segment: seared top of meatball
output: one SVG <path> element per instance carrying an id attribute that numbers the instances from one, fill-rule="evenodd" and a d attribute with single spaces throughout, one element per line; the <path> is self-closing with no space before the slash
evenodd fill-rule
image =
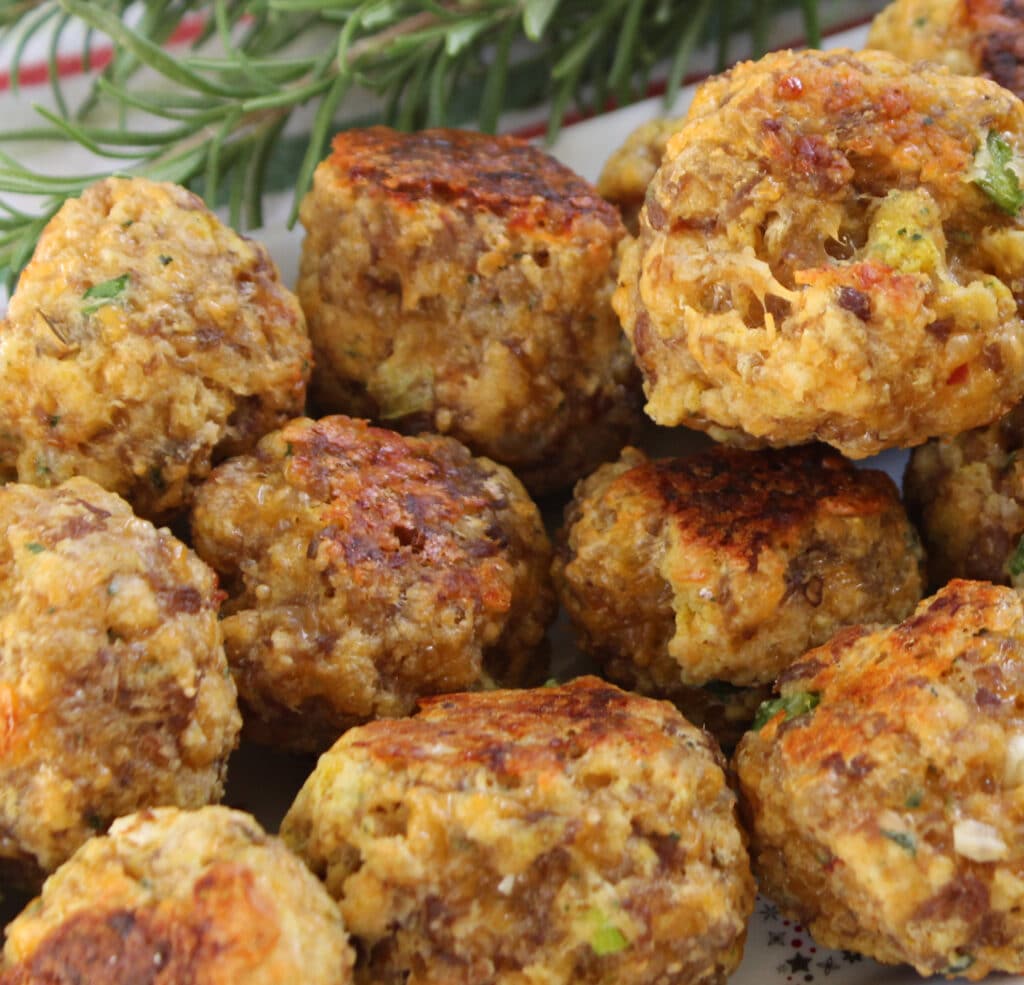
<path id="1" fill-rule="evenodd" d="M 308 546 L 307 557 L 312 561 L 325 552 L 349 570 L 356 581 L 382 566 L 398 569 L 412 562 L 457 594 L 478 596 L 488 608 L 508 608 L 506 580 L 494 561 L 508 546 L 505 531 L 493 524 L 479 537 L 480 516 L 510 506 L 505 488 L 457 441 L 433 436 L 409 438 L 349 417 L 335 416 L 316 421 L 296 419 L 262 441 L 255 454 L 257 469 L 282 470 L 285 482 L 326 506 L 319 516 L 320 527 Z M 368 574 L 353 573 L 362 567 Z M 218 556 L 218 564 L 230 559 Z"/>
<path id="2" fill-rule="evenodd" d="M 922 602 L 912 617 L 895 626 L 883 629 L 859 626 L 840 631 L 830 642 L 810 652 L 780 675 L 780 690 L 784 700 L 758 734 L 763 741 L 780 743 L 780 752 L 791 765 L 813 768 L 835 756 L 847 761 L 898 768 L 901 736 L 909 732 L 926 734 L 938 729 L 944 742 L 949 731 L 963 716 L 952 707 L 963 702 L 1007 714 L 1011 720 L 1024 724 L 1011 694 L 1006 693 L 1000 665 L 1006 660 L 1019 661 L 1024 647 L 1024 606 L 1019 592 L 984 582 L 954 580 L 943 590 Z M 817 703 L 812 715 L 794 722 L 787 712 L 795 696 L 804 694 Z"/>
<path id="3" fill-rule="evenodd" d="M 350 746 L 372 748 L 374 758 L 396 766 L 423 761 L 432 770 L 463 769 L 477 765 L 508 779 L 530 777 L 543 784 L 542 776 L 559 776 L 586 751 L 628 746 L 638 761 L 678 746 L 680 735 L 699 736 L 702 745 L 720 759 L 712 739 L 685 724 L 670 704 L 639 698 L 593 677 L 582 677 L 560 687 L 453 694 L 421 700 L 421 713 L 413 718 L 373 722 L 347 737 Z"/>
<path id="4" fill-rule="evenodd" d="M 120 818 L 107 836 L 92 839 L 48 881 L 41 895 L 8 927 L 5 951 L 8 967 L 0 976 L 2 985 L 59 985 L 75 982 L 176 985 L 276 985 L 297 978 L 310 985 L 341 985 L 350 981 L 353 957 L 338 908 L 312 874 L 279 840 L 268 836 L 250 816 L 219 806 L 193 811 L 162 808 Z"/>
<path id="5" fill-rule="evenodd" d="M 615 494 L 636 494 L 660 505 L 660 512 L 686 532 L 687 541 L 699 541 L 707 547 L 728 552 L 756 567 L 759 550 L 788 532 L 804 528 L 812 512 L 845 516 L 882 514 L 892 509 L 897 497 L 893 483 L 883 472 L 858 470 L 838 454 L 818 445 L 789 450 L 783 455 L 772 451 L 752 452 L 722 446 L 689 458 L 644 461 L 614 479 Z"/>
<path id="6" fill-rule="evenodd" d="M 326 163 L 338 181 L 371 187 L 400 204 L 414 205 L 425 197 L 466 210 L 481 210 L 506 218 L 513 226 L 542 228 L 551 233 L 561 233 L 587 219 L 596 219 L 617 231 L 621 222 L 615 209 L 599 197 L 592 186 L 549 155 L 519 138 L 448 129 L 433 129 L 410 134 L 379 126 L 340 132 L 332 141 L 332 153 Z"/>

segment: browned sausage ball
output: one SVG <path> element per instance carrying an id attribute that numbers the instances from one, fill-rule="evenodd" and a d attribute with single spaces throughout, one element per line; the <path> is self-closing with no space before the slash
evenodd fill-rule
<path id="1" fill-rule="evenodd" d="M 858 622 L 895 620 L 908 614 L 922 595 L 922 552 L 891 480 L 881 472 L 856 469 L 838 455 L 821 447 L 753 452 L 721 447 L 688 458 L 651 460 L 633 448 L 579 484 L 566 513 L 566 527 L 553 569 L 559 594 L 577 631 L 581 647 L 595 657 L 613 680 L 644 693 L 678 700 L 685 712 L 708 725 L 726 742 L 733 738 L 715 706 L 741 726 L 748 724 L 757 706 L 720 685 L 767 685 L 805 650 L 828 639 L 838 628 Z"/>
<path id="2" fill-rule="evenodd" d="M 638 216 L 648 187 L 662 161 L 669 140 L 681 127 L 684 120 L 673 118 L 658 118 L 644 123 L 631 132 L 622 146 L 616 149 L 606 162 L 597 183 L 597 189 L 600 194 L 619 208 L 628 230 L 635 235 L 638 227 Z"/>
<path id="3" fill-rule="evenodd" d="M 305 866 L 276 839 L 270 837 L 245 813 L 211 806 L 191 813 L 167 807 L 121 818 L 112 825 L 108 836 L 92 838 L 46 882 L 40 897 L 9 925 L 4 953 L 6 968 L 0 967 L 0 985 L 287 985 L 348 985 L 354 958 L 337 906 Z"/>
<path id="4" fill-rule="evenodd" d="M 976 429 L 953 438 L 932 441 L 914 450 L 908 464 L 904 483 L 908 508 L 918 523 L 929 555 L 929 573 L 935 588 L 956 577 L 977 579 L 1001 583 L 1018 583 L 1024 573 L 1024 549 L 1019 548 L 1024 531 L 1024 403 L 988 427 Z"/>
<path id="5" fill-rule="evenodd" d="M 641 213 L 640 237 L 625 250 L 615 303 L 645 375 L 649 414 L 660 424 L 687 424 L 733 440 L 780 446 L 822 439 L 854 458 L 988 423 L 1016 403 L 1024 388 L 1024 220 L 1017 171 L 1024 173 L 1024 103 L 991 81 L 955 76 L 936 66 L 912 69 L 886 52 L 780 52 L 733 69 L 701 89 L 682 129 L 673 137 Z"/>
<path id="6" fill-rule="evenodd" d="M 427 429 L 456 437 L 475 451 L 510 466 L 534 493 L 566 485 L 618 452 L 639 417 L 639 386 L 627 345 L 610 305 L 616 247 L 624 231 L 615 209 L 601 200 L 591 186 L 538 149 L 518 139 L 447 130 L 405 134 L 377 127 L 338 134 L 330 157 L 320 164 L 300 215 L 307 230 L 298 289 L 316 352 L 314 387 L 320 410 L 374 417 L 408 434 Z"/>
<path id="7" fill-rule="evenodd" d="M 804 656 L 783 675 L 779 698 L 766 707 L 738 749 L 736 766 L 752 829 L 752 851 L 761 889 L 804 924 L 820 944 L 863 952 L 885 963 L 911 963 L 921 975 L 958 973 L 974 980 L 996 970 L 1024 973 L 1024 735 L 1024 604 L 1018 591 L 981 582 L 957 581 L 921 604 L 911 619 L 887 629 L 851 628 Z"/>
<path id="8" fill-rule="evenodd" d="M 241 725 L 218 622 L 219 593 L 213 572 L 167 531 L 135 517 L 126 502 L 83 478 L 74 478 L 51 490 L 13 483 L 0 488 L 0 883 L 31 885 L 70 856 L 79 845 L 118 816 L 146 806 L 169 804 L 197 807 L 221 797 L 226 763 Z"/>
<path id="9" fill-rule="evenodd" d="M 444 981 L 484 985 L 626 983 L 633 985 L 721 985 L 739 962 L 755 894 L 743 838 L 714 741 L 688 723 L 668 704 L 628 694 L 591 677 L 561 687 L 465 694 L 429 699 L 418 717 L 368 725 L 348 732 L 321 760 L 283 822 L 281 835 L 327 882 L 358 948 L 355 980 L 363 985 L 425 985 Z"/>
<path id="10" fill-rule="evenodd" d="M 260 436 L 303 411 L 311 348 L 297 300 L 281 283 L 267 250 L 224 227 L 196 196 L 180 187 L 138 179 L 109 178 L 93 186 L 78 199 L 68 200 L 45 229 L 11 299 L 7 323 L 0 323 L 0 414 L 6 434 L 0 438 L 0 474 L 15 472 L 20 481 L 50 487 L 73 475 L 85 475 L 129 500 L 140 515 L 163 520 L 187 507 L 194 488 L 216 460 L 251 449 Z"/>
<path id="11" fill-rule="evenodd" d="M 929 60 L 940 62 L 959 74 L 981 75 L 994 80 L 1020 97 L 1024 97 L 1024 4 L 1019 0 L 897 0 L 883 10 L 872 23 L 867 47 L 887 50 L 908 61 Z"/>
<path id="12" fill-rule="evenodd" d="M 493 678 L 515 686 L 540 674 L 538 646 L 556 606 L 548 575 L 550 547 L 537 509 L 507 468 L 474 457 L 454 439 L 432 436 L 409 438 L 337 415 L 317 422 L 301 418 L 263 439 L 255 453 L 221 465 L 199 491 L 192 519 L 195 548 L 221 575 L 229 595 L 222 622 L 227 653 L 242 699 L 247 731 L 258 740 L 312 750 L 325 748 L 347 727 L 376 717 L 410 714 L 418 696 L 479 687 Z"/>

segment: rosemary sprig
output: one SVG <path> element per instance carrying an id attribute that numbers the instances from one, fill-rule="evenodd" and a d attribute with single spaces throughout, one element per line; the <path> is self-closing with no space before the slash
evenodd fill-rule
<path id="1" fill-rule="evenodd" d="M 354 87 L 380 96 L 380 119 L 405 128 L 474 121 L 492 131 L 502 110 L 547 100 L 551 108 L 550 131 L 554 136 L 571 105 L 589 92 L 590 108 L 603 106 L 609 97 L 625 103 L 645 91 L 654 65 L 668 64 L 670 91 L 678 86 L 695 45 L 704 37 L 717 36 L 724 59 L 728 35 L 741 26 L 753 30 L 756 45 L 763 45 L 775 0 L 620 0 L 181 0 L 0 0 L 0 40 L 12 44 L 12 85 L 30 40 L 46 32 L 56 112 L 41 110 L 39 126 L 3 134 L 6 148 L 18 140 L 52 139 L 75 142 L 124 172 L 190 184 L 209 201 L 228 204 L 233 225 L 260 226 L 270 160 L 290 144 L 281 135 L 294 114 L 306 107 L 312 118 L 304 156 L 293 171 L 295 209 L 308 187 L 314 167 L 324 153 L 342 103 Z M 11 280 L 29 256 L 42 226 L 63 201 L 103 174 L 46 177 L 22 168 L 10 154 L 0 154 L 0 193 L 33 196 L 39 207 L 28 212 L 0 201 L 0 268 Z M 58 46 L 72 24 L 84 30 L 83 59 L 88 63 L 94 44 L 112 45 L 113 53 L 80 106 L 70 106 L 55 69 Z M 165 45 L 191 19 L 202 28 L 185 50 L 169 51 Z M 810 41 L 817 43 L 817 0 L 800 0 Z"/>

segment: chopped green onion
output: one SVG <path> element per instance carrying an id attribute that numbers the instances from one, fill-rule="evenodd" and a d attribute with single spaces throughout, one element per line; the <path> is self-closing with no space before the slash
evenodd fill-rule
<path id="1" fill-rule="evenodd" d="M 630 945 L 623 932 L 609 922 L 607 917 L 599 909 L 595 908 L 587 912 L 587 919 L 594 927 L 590 941 L 591 947 L 595 954 L 599 956 L 613 955 L 622 951 Z"/>
<path id="2" fill-rule="evenodd" d="M 913 834 L 905 832 L 880 829 L 880 833 L 906 851 L 912 856 L 916 856 L 916 840 Z"/>
<path id="3" fill-rule="evenodd" d="M 1024 191 L 1021 187 L 1017 174 L 1011 164 L 1016 161 L 1019 167 L 1024 164 L 1017 156 L 1008 142 L 994 130 L 989 130 L 985 145 L 975 156 L 975 167 L 980 171 L 973 180 L 998 207 L 1009 215 L 1015 216 L 1024 204 Z"/>
<path id="4" fill-rule="evenodd" d="M 1008 561 L 1008 569 L 1010 574 L 1015 577 L 1024 573 L 1024 536 L 1022 536 Z"/>
<path id="5" fill-rule="evenodd" d="M 102 307 L 121 297 L 130 282 L 130 274 L 126 273 L 95 285 L 87 290 L 82 296 L 83 301 L 90 302 L 82 306 L 82 313 L 89 316 Z"/>
<path id="6" fill-rule="evenodd" d="M 817 706 L 820 700 L 820 695 L 815 692 L 798 692 L 762 702 L 756 714 L 753 725 L 754 730 L 759 730 L 781 711 L 785 711 L 785 721 L 810 712 Z"/>

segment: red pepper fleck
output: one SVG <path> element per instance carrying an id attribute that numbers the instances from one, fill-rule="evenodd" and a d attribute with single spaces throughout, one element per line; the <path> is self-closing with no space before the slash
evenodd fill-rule
<path id="1" fill-rule="evenodd" d="M 802 82 L 798 77 L 792 76 L 784 76 L 777 82 L 777 91 L 779 98 L 790 100 L 799 99 L 803 92 L 803 86 Z"/>
<path id="2" fill-rule="evenodd" d="M 946 381 L 947 385 L 956 385 L 965 381 L 968 375 L 969 368 L 967 364 L 960 364 L 950 375 Z"/>

